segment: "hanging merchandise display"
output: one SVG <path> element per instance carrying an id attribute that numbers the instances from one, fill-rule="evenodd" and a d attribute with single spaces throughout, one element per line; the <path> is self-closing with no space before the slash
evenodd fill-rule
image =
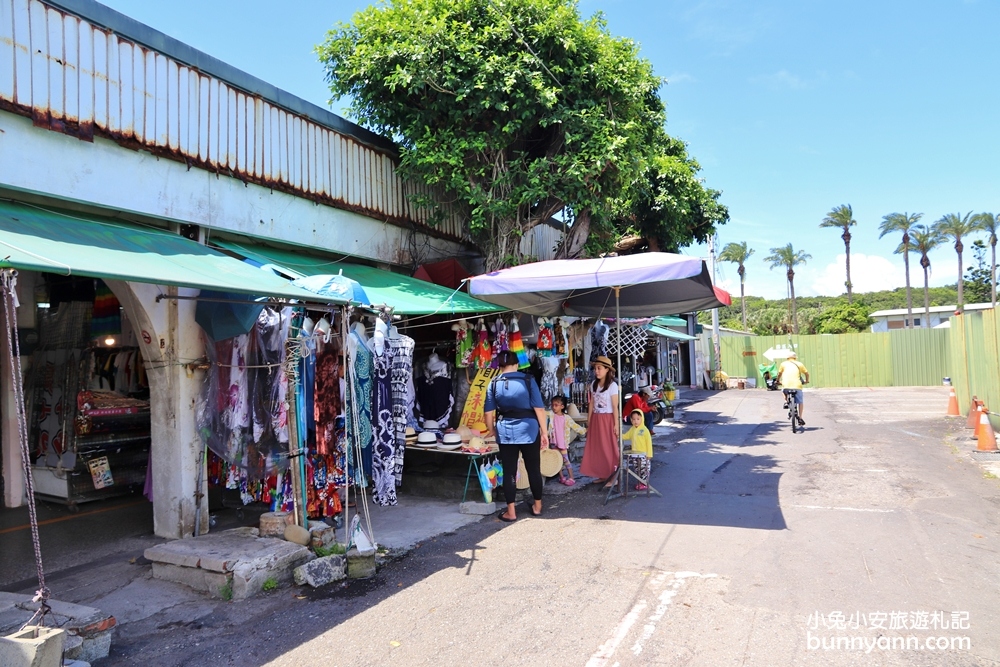
<path id="1" fill-rule="evenodd" d="M 510 350 L 514 352 L 517 356 L 519 369 L 524 370 L 531 366 L 527 351 L 523 342 L 516 314 L 511 320 L 510 333 Z"/>
<path id="2" fill-rule="evenodd" d="M 553 332 L 555 344 L 554 354 L 562 358 L 567 358 L 569 349 L 568 334 L 568 328 L 564 323 L 562 318 L 555 318 L 553 321 Z"/>
<path id="3" fill-rule="evenodd" d="M 456 358 L 455 365 L 459 368 L 463 368 L 474 365 L 474 361 L 473 357 L 475 349 L 474 333 L 467 320 L 461 319 L 457 323 L 453 324 L 451 328 L 456 334 Z"/>
<path id="4" fill-rule="evenodd" d="M 372 495 L 373 501 L 380 506 L 396 505 L 395 462 L 396 430 L 393 415 L 392 382 L 392 371 L 394 350 L 387 342 L 387 324 L 380 319 L 376 322 L 374 334 L 369 341 L 369 349 L 372 354 L 372 382 L 373 386 L 372 399 L 372 411 L 374 438 L 372 449 L 372 469 L 371 476 L 373 488 Z"/>
<path id="5" fill-rule="evenodd" d="M 478 369 L 490 368 L 492 360 L 492 349 L 488 337 L 487 329 L 484 321 L 481 317 L 477 324 L 477 334 L 478 338 L 475 350 L 473 356 L 474 366 Z"/>
<path id="6" fill-rule="evenodd" d="M 367 346 L 368 338 L 362 323 L 354 323 L 348 338 L 348 343 L 354 380 L 352 388 L 352 396 L 358 420 L 347 420 L 347 435 L 349 443 L 354 443 L 360 451 L 360 462 L 355 459 L 355 448 L 349 447 L 348 456 L 349 474 L 352 482 L 365 486 L 371 475 L 371 446 L 374 439 L 374 433 L 372 425 L 372 396 L 373 386 L 372 382 L 373 364 L 372 355 Z"/>
<path id="7" fill-rule="evenodd" d="M 558 357 L 550 356 L 539 356 L 538 361 L 542 369 L 542 376 L 540 384 L 540 390 L 544 401 L 547 406 L 553 397 L 560 393 L 557 372 L 562 362 Z"/>
<path id="8" fill-rule="evenodd" d="M 608 356 L 608 343 L 609 327 L 602 321 L 598 319 L 592 328 L 590 334 L 590 351 L 588 361 L 588 366 L 593 363 L 598 356 Z"/>
<path id="9" fill-rule="evenodd" d="M 553 355 L 554 341 L 554 335 L 552 323 L 548 318 L 540 317 L 538 319 L 539 328 L 537 338 L 537 351 L 539 357 L 549 357 Z"/>
<path id="10" fill-rule="evenodd" d="M 449 365 L 436 354 L 432 353 L 427 361 L 423 375 L 416 380 L 417 408 L 422 421 L 431 420 L 439 424 L 442 430 L 447 428 L 454 402 L 451 374 Z"/>
<path id="11" fill-rule="evenodd" d="M 392 396 L 392 418 L 394 426 L 395 442 L 393 470 L 396 487 L 400 486 L 402 482 L 406 438 L 415 399 L 413 379 L 413 354 L 415 346 L 415 340 L 399 333 L 396 327 L 390 327 L 387 342 L 392 350 L 391 392 Z"/>
<path id="12" fill-rule="evenodd" d="M 496 359 L 500 352 L 509 349 L 509 343 L 508 339 L 507 328 L 502 319 L 498 317 L 495 322 L 491 325 L 491 329 L 495 335 L 492 346 L 492 355 L 491 366 L 496 368 Z"/>

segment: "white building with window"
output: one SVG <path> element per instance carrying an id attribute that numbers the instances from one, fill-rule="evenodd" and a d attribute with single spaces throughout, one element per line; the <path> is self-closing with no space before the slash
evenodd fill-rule
<path id="1" fill-rule="evenodd" d="M 871 332 L 884 332 L 907 328 L 907 308 L 875 311 L 870 316 L 873 321 L 871 328 Z M 949 319 L 957 309 L 956 305 L 930 306 L 930 328 L 945 327 L 949 326 Z M 912 312 L 913 326 L 917 328 L 927 328 L 925 308 L 915 306 Z M 989 303 L 965 304 L 965 311 L 988 309 L 993 306 Z"/>

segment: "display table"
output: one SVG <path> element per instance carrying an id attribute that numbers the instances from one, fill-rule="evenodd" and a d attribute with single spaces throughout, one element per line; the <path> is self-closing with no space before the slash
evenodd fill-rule
<path id="1" fill-rule="evenodd" d="M 474 473 L 478 482 L 478 468 L 480 461 L 491 456 L 497 456 L 500 450 L 496 448 L 480 453 L 462 451 L 461 449 L 451 451 L 439 449 L 435 447 L 422 447 L 414 445 L 406 445 L 407 451 L 419 451 L 436 454 L 467 457 L 469 463 L 467 469 L 462 499 L 462 503 L 466 501 L 469 482 Z"/>

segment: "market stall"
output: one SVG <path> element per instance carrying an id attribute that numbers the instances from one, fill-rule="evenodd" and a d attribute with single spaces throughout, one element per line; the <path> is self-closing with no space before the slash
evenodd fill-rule
<path id="1" fill-rule="evenodd" d="M 629 344 L 628 328 L 623 325 L 623 318 L 652 317 L 724 306 L 730 303 L 729 294 L 713 286 L 707 265 L 702 259 L 666 253 L 643 253 L 636 255 L 575 260 L 555 260 L 522 265 L 474 277 L 470 281 L 470 293 L 485 300 L 524 312 L 545 316 L 615 317 L 614 334 L 604 332 L 600 322 L 592 328 L 592 336 L 599 341 L 613 341 L 619 375 L 623 372 L 622 352 Z M 618 467 L 617 492 L 614 488 L 609 495 L 626 493 L 625 474 L 621 462 Z M 619 433 L 619 460 L 622 451 Z"/>

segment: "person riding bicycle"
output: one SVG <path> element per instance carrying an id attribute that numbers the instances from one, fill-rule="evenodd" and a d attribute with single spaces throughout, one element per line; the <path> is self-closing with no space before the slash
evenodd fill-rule
<path id="1" fill-rule="evenodd" d="M 790 400 L 794 400 L 798 407 L 798 423 L 801 427 L 805 424 L 803 417 L 804 410 L 803 393 L 802 388 L 804 383 L 809 383 L 809 373 L 805 366 L 797 360 L 797 353 L 793 351 L 788 354 L 787 359 L 779 366 L 778 371 L 779 380 L 786 397 L 785 408 Z"/>

